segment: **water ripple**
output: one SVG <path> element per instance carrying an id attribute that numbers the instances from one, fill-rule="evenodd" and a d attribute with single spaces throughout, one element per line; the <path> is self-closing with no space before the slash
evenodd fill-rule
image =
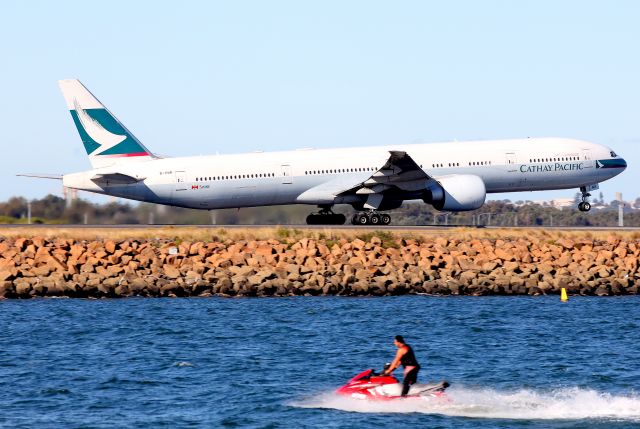
<path id="1" fill-rule="evenodd" d="M 554 297 L 437 297 L 415 296 L 372 298 L 195 299 L 37 300 L 0 302 L 0 426 L 13 427 L 285 427 L 371 427 L 402 426 L 457 428 L 637 427 L 640 423 L 640 400 L 635 392 L 640 384 L 637 354 L 640 298 L 573 298 L 565 305 Z M 431 404 L 416 410 L 399 403 L 390 408 L 379 404 L 347 403 L 329 393 L 363 368 L 378 367 L 393 357 L 392 336 L 403 333 L 414 347 L 423 367 L 421 380 L 446 378 L 453 382 L 452 403 L 444 407 Z"/>

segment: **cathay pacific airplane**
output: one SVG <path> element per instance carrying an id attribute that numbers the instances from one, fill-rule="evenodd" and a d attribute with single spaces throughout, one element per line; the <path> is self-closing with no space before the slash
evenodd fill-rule
<path id="1" fill-rule="evenodd" d="M 406 200 L 421 200 L 441 211 L 466 211 L 481 208 L 488 193 L 494 193 L 578 188 L 582 194 L 581 211 L 590 211 L 589 192 L 598 188 L 598 184 L 621 173 L 628 164 L 609 147 L 585 141 L 562 138 L 533 138 L 506 140 L 456 142 L 328 149 L 306 149 L 278 152 L 182 157 L 162 157 L 151 153 L 79 80 L 61 80 L 59 84 L 92 166 L 91 170 L 60 176 L 64 187 L 140 201 L 204 210 L 290 204 L 318 205 L 319 211 L 306 217 L 309 224 L 344 224 L 346 217 L 332 212 L 335 204 L 349 204 L 356 210 L 351 219 L 353 224 L 389 224 L 392 218 L 384 211 L 397 208 Z M 33 177 L 53 177 L 49 176 L 26 175 Z"/>

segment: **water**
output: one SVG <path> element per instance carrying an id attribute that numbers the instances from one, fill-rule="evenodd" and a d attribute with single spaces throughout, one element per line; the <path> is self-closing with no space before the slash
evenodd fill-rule
<path id="1" fill-rule="evenodd" d="M 267 427 L 400 427 L 481 428 L 628 428 L 640 426 L 640 372 L 638 362 L 640 338 L 640 298 L 573 298 L 563 305 L 557 297 L 467 297 L 445 298 L 414 296 L 377 298 L 165 299 L 82 300 L 48 299 L 0 302 L 0 425 L 7 427 Z M 404 334 L 423 366 L 419 380 L 451 380 L 450 402 L 372 403 L 335 397 L 331 392 L 356 373 L 370 367 L 379 367 L 394 356 L 393 335 Z"/>

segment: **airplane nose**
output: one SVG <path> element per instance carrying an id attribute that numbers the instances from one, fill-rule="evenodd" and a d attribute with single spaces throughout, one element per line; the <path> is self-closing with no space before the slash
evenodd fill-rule
<path id="1" fill-rule="evenodd" d="M 619 174 L 624 171 L 627 167 L 627 162 L 622 158 L 616 158 L 615 160 L 614 158 L 612 165 L 616 172 L 616 174 Z"/>
<path id="2" fill-rule="evenodd" d="M 624 170 L 627 168 L 627 162 L 622 158 L 620 158 L 620 167 L 623 171 Z"/>
<path id="3" fill-rule="evenodd" d="M 596 168 L 609 169 L 613 171 L 618 174 L 623 171 L 627 168 L 627 162 L 622 158 L 615 158 L 611 159 L 607 159 L 599 160 L 596 163 Z"/>

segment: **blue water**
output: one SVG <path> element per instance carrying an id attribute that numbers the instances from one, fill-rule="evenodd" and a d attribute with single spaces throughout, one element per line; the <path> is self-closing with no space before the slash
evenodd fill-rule
<path id="1" fill-rule="evenodd" d="M 228 299 L 216 298 L 89 300 L 42 299 L 0 302 L 0 425 L 7 427 L 136 427 L 377 427 L 504 428 L 623 428 L 640 427 L 640 298 L 573 298 L 563 305 L 556 297 L 413 297 Z M 449 403 L 395 401 L 383 404 L 339 398 L 331 392 L 356 373 L 370 367 L 379 368 L 395 354 L 391 337 L 403 333 L 422 363 L 421 380 L 445 378 L 452 382 Z"/>

